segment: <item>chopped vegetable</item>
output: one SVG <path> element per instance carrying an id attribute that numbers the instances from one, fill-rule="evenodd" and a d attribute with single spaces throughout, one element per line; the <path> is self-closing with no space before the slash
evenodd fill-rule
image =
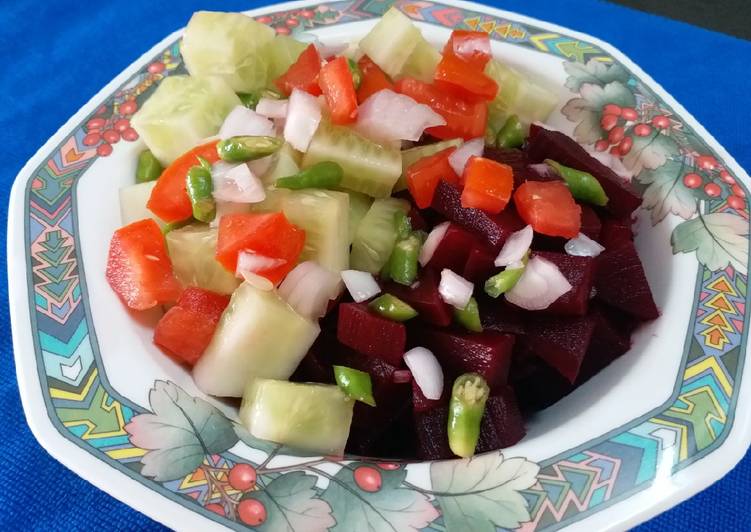
<path id="1" fill-rule="evenodd" d="M 231 165 L 223 162 L 212 165 L 211 175 L 213 184 L 213 197 L 219 201 L 242 204 L 257 203 L 263 201 L 266 195 L 262 182 L 257 178 L 246 164 Z"/>
<path id="2" fill-rule="evenodd" d="M 443 269 L 441 273 L 441 280 L 439 286 L 439 292 L 443 300 L 448 304 L 459 309 L 464 309 L 468 304 L 471 299 L 474 288 L 474 284 L 448 269 Z"/>
<path id="3" fill-rule="evenodd" d="M 457 176 L 462 176 L 467 164 L 472 157 L 482 157 L 484 150 L 484 138 L 477 138 L 463 143 L 449 156 L 449 163 Z"/>
<path id="4" fill-rule="evenodd" d="M 456 95 L 469 101 L 490 101 L 494 99 L 499 89 L 498 84 L 491 78 L 483 73 L 483 69 L 452 54 L 444 54 L 436 69 L 435 75 L 436 85 Z"/>
<path id="5" fill-rule="evenodd" d="M 225 161 L 232 162 L 245 162 L 265 157 L 274 153 L 281 147 L 283 143 L 280 139 L 270 136 L 236 136 L 219 141 L 216 145 L 216 150 L 220 158 Z"/>
<path id="6" fill-rule="evenodd" d="M 355 129 L 365 136 L 377 142 L 387 142 L 401 140 L 418 141 L 426 129 L 435 126 L 445 125 L 445 120 L 428 106 L 417 102 L 411 98 L 388 89 L 384 89 L 372 95 L 360 105 Z"/>
<path id="7" fill-rule="evenodd" d="M 564 246 L 566 253 L 573 256 L 596 257 L 606 249 L 606 248 L 583 233 L 579 233 L 575 238 L 568 241 Z"/>
<path id="8" fill-rule="evenodd" d="M 434 400 L 439 400 L 443 393 L 444 383 L 444 378 L 443 371 L 440 364 L 431 351 L 423 347 L 415 347 L 404 354 L 403 358 L 405 363 L 410 370 L 415 381 L 421 392 L 427 399 Z"/>
<path id="9" fill-rule="evenodd" d="M 605 206 L 608 202 L 608 198 L 599 181 L 589 173 L 577 170 L 573 168 L 560 164 L 552 160 L 548 159 L 544 162 L 554 169 L 561 176 L 568 186 L 574 198 L 599 206 Z"/>
<path id="10" fill-rule="evenodd" d="M 571 285 L 555 264 L 539 256 L 534 256 L 527 264 L 518 282 L 504 294 L 507 301 L 527 310 L 542 310 L 548 307 L 561 296 L 571 290 Z"/>
<path id="11" fill-rule="evenodd" d="M 237 105 L 226 117 L 219 131 L 218 136 L 222 139 L 228 139 L 232 137 L 253 136 L 274 136 L 274 124 L 266 117 L 242 105 Z"/>
<path id="12" fill-rule="evenodd" d="M 334 365 L 333 368 L 336 382 L 339 387 L 346 395 L 373 407 L 377 404 L 373 396 L 371 379 L 368 373 L 347 367 Z"/>
<path id="13" fill-rule="evenodd" d="M 295 63 L 291 65 L 285 73 L 274 81 L 275 84 L 283 94 L 290 96 L 295 88 L 317 96 L 322 93 L 319 84 L 319 76 L 321 68 L 321 58 L 314 44 L 310 44 L 299 56 Z"/>
<path id="14" fill-rule="evenodd" d="M 368 304 L 370 308 L 379 314 L 389 319 L 396 321 L 406 321 L 418 315 L 417 311 L 409 305 L 395 296 L 387 293 L 380 296 Z"/>
<path id="15" fill-rule="evenodd" d="M 371 273 L 357 270 L 346 270 L 341 272 L 341 277 L 348 291 L 355 302 L 362 302 L 367 300 L 381 292 L 380 287 Z"/>
<path id="16" fill-rule="evenodd" d="M 279 294 L 301 315 L 313 320 L 323 317 L 326 313 L 330 301 L 338 297 L 342 288 L 342 282 L 338 273 L 332 272 L 312 261 L 305 261 L 297 265 L 285 278 L 279 287 Z"/>
<path id="17" fill-rule="evenodd" d="M 408 286 L 414 283 L 417 277 L 418 269 L 418 259 L 422 242 L 420 238 L 415 234 L 411 234 L 406 238 L 398 241 L 395 245 L 388 263 L 388 273 L 390 278 L 396 282 Z"/>
<path id="18" fill-rule="evenodd" d="M 265 97 L 260 99 L 256 108 L 257 113 L 269 118 L 284 119 L 288 113 L 289 105 L 289 101 L 285 100 L 268 98 Z"/>
<path id="19" fill-rule="evenodd" d="M 358 90 L 362 81 L 362 72 L 357 62 L 350 58 L 347 58 L 347 63 L 352 79 L 355 91 Z"/>
<path id="20" fill-rule="evenodd" d="M 294 89 L 289 100 L 289 108 L 286 117 L 284 128 L 284 139 L 294 148 L 299 151 L 305 152 L 308 148 L 318 128 L 321 121 L 321 114 L 320 103 L 318 99 L 311 95 L 298 89 Z"/>
<path id="21" fill-rule="evenodd" d="M 380 272 L 389 259 L 397 239 L 397 232 L 394 225 L 395 213 L 399 210 L 409 212 L 409 203 L 404 200 L 394 198 L 376 199 L 361 222 L 352 244 L 352 250 L 350 256 L 350 263 L 352 268 L 369 272 L 374 274 Z"/>
<path id="22" fill-rule="evenodd" d="M 392 6 L 382 17 L 364 38 L 359 41 L 359 48 L 388 75 L 393 78 L 399 75 L 410 55 L 422 37 L 419 30 L 414 25 L 409 18 L 397 9 Z"/>
<path id="23" fill-rule="evenodd" d="M 494 261 L 494 265 L 500 267 L 507 267 L 515 263 L 522 261 L 528 252 L 533 240 L 534 232 L 531 226 L 527 225 L 522 229 L 511 234 L 504 244 L 500 252 Z"/>
<path id="24" fill-rule="evenodd" d="M 512 289 L 520 279 L 524 271 L 524 267 L 518 268 L 508 268 L 490 278 L 485 282 L 484 289 L 485 293 L 493 298 L 497 298 L 502 294 Z"/>
<path id="25" fill-rule="evenodd" d="M 483 328 L 480 319 L 478 303 L 474 297 L 471 297 L 466 307 L 462 309 L 453 308 L 455 320 L 466 329 L 473 332 L 482 332 Z"/>
<path id="26" fill-rule="evenodd" d="M 433 228 L 427 237 L 420 252 L 419 259 L 420 265 L 425 266 L 430 262 L 436 250 L 446 234 L 450 224 L 450 222 L 443 222 Z"/>
<path id="27" fill-rule="evenodd" d="M 498 132 L 495 143 L 497 147 L 507 149 L 514 148 L 518 148 L 523 145 L 525 134 L 525 130 L 519 120 L 518 115 L 511 115 L 506 120 L 501 128 Z"/>
<path id="28" fill-rule="evenodd" d="M 442 179 L 453 184 L 458 183 L 458 177 L 454 172 L 449 162 L 449 158 L 454 152 L 456 148 L 449 148 L 419 160 L 409 167 L 406 171 L 407 186 L 417 206 L 422 209 L 430 206 L 438 184 Z"/>
<path id="29" fill-rule="evenodd" d="M 308 45 L 299 40 L 287 35 L 277 34 L 271 43 L 267 46 L 266 51 L 269 60 L 268 77 L 270 81 L 278 78 L 288 71 L 291 66 L 298 60 L 300 56 L 306 49 Z"/>
<path id="30" fill-rule="evenodd" d="M 482 157 L 472 157 L 467 164 L 463 175 L 464 181 L 464 187 L 461 197 L 461 206 L 467 208 L 478 208 L 494 214 L 501 212 L 509 202 L 514 184 L 513 177 L 513 171 L 511 167 Z"/>
<path id="31" fill-rule="evenodd" d="M 373 199 L 364 194 L 351 191 L 348 193 L 350 201 L 349 214 L 349 243 L 351 244 L 363 219 L 372 205 Z"/>
<path id="32" fill-rule="evenodd" d="M 472 65 L 474 68 L 483 69 L 491 59 L 491 50 L 490 39 L 488 33 L 481 31 L 453 30 L 443 50 L 443 55 L 452 55 Z"/>
<path id="33" fill-rule="evenodd" d="M 569 189 L 563 182 L 557 181 L 544 182 L 536 181 L 527 181 L 520 186 L 514 194 L 514 201 L 518 214 L 527 224 L 531 225 L 535 232 L 551 236 L 558 236 L 566 238 L 573 238 L 577 236 L 581 227 L 581 207 L 575 203 L 574 199 Z"/>
<path id="34" fill-rule="evenodd" d="M 335 162 L 327 161 L 323 161 L 301 171 L 294 175 L 280 178 L 276 180 L 275 184 L 277 188 L 301 189 L 308 188 L 334 188 L 338 186 L 342 180 L 343 174 L 341 166 Z"/>
<path id="35" fill-rule="evenodd" d="M 347 124 L 353 122 L 357 117 L 358 111 L 357 98 L 351 72 L 346 58 L 340 56 L 324 65 L 321 69 L 319 76 L 319 83 L 331 115 L 331 121 L 335 124 Z"/>
<path id="36" fill-rule="evenodd" d="M 120 206 L 121 222 L 125 225 L 148 218 L 152 219 L 161 227 L 165 225 L 163 221 L 147 208 L 146 204 L 156 184 L 155 180 L 126 186 L 119 189 L 119 200 Z"/>
<path id="37" fill-rule="evenodd" d="M 290 144 L 285 143 L 274 156 L 274 160 L 268 172 L 262 176 L 263 182 L 268 185 L 273 185 L 277 179 L 288 176 L 297 174 L 300 170 L 299 165 L 299 154 Z"/>
<path id="38" fill-rule="evenodd" d="M 436 143 L 417 146 L 402 151 L 402 174 L 399 180 L 394 186 L 394 192 L 398 192 L 407 188 L 406 177 L 406 172 L 409 166 L 415 163 L 422 158 L 427 157 L 446 149 L 453 147 L 457 148 L 463 144 L 463 140 L 458 138 L 438 142 Z"/>
<path id="39" fill-rule="evenodd" d="M 458 456 L 465 458 L 473 456 L 480 436 L 480 426 L 485 407 L 490 391 L 488 385 L 482 377 L 475 373 L 468 373 L 462 375 L 455 380 L 452 390 L 449 406 L 448 431 L 449 446 L 452 452 Z"/>
<path id="40" fill-rule="evenodd" d="M 201 160 L 201 164 L 193 167 L 188 171 L 186 179 L 186 186 L 192 207 L 193 218 L 202 222 L 209 222 L 214 219 L 216 212 L 216 206 L 212 194 L 212 178 L 208 163 L 204 160 Z"/>
<path id="41" fill-rule="evenodd" d="M 162 173 L 163 169 L 158 160 L 151 151 L 147 149 L 141 152 L 138 159 L 136 174 L 136 183 L 144 183 L 157 180 Z"/>

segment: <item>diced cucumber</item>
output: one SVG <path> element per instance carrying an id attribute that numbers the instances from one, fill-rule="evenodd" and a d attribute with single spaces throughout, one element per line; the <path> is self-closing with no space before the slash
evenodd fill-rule
<path id="1" fill-rule="evenodd" d="M 193 369 L 193 377 L 198 387 L 205 393 L 222 397 L 241 397 L 248 382 L 253 378 L 288 379 L 315 340 L 320 330 L 319 325 L 296 313 L 274 290 L 264 291 L 245 282 L 233 294 L 229 305 L 222 316 L 211 342 Z"/>
<path id="2" fill-rule="evenodd" d="M 203 139 L 216 134 L 228 113 L 241 102 L 234 91 L 219 77 L 210 77 L 200 78 L 191 76 L 173 75 L 163 80 L 155 91 L 132 118 L 131 124 L 163 166 L 167 165 L 179 156 L 195 146 Z"/>
<path id="3" fill-rule="evenodd" d="M 265 87 L 268 83 L 269 51 L 268 47 L 274 38 L 274 30 L 241 13 L 230 13 L 199 11 L 191 17 L 182 39 L 181 54 L 190 73 L 195 76 L 221 76 L 235 92 L 247 92 Z"/>
<path id="4" fill-rule="evenodd" d="M 150 211 L 146 208 L 146 204 L 157 181 L 151 181 L 143 183 L 131 185 L 119 189 L 119 196 L 121 219 L 122 225 L 127 225 L 136 221 L 148 218 L 154 219 L 161 228 L 166 224 Z"/>
<path id="5" fill-rule="evenodd" d="M 276 35 L 271 42 L 267 46 L 267 52 L 269 61 L 268 82 L 271 83 L 277 78 L 286 72 L 292 64 L 296 62 L 299 56 L 305 49 L 308 45 L 286 35 Z"/>
<path id="6" fill-rule="evenodd" d="M 433 81 L 434 77 L 435 71 L 441 59 L 441 53 L 421 36 L 417 44 L 404 65 L 399 75 L 403 77 L 412 77 L 428 83 Z"/>
<path id="7" fill-rule="evenodd" d="M 364 194 L 349 191 L 349 243 L 351 244 L 355 236 L 357 230 L 360 224 L 373 202 L 373 199 Z"/>
<path id="8" fill-rule="evenodd" d="M 344 177 L 341 183 L 342 188 L 366 194 L 372 197 L 388 197 L 401 173 L 401 153 L 396 149 L 384 147 L 356 133 L 349 128 L 322 123 L 315 134 L 303 158 L 301 167 L 306 168 L 323 161 L 332 161 L 338 163 L 344 171 Z"/>
<path id="9" fill-rule="evenodd" d="M 217 235 L 217 229 L 201 224 L 192 224 L 182 228 L 170 231 L 166 236 L 166 243 L 175 274 L 182 284 L 195 286 L 223 294 L 230 294 L 239 286 L 240 282 L 232 273 L 227 271 L 215 258 Z"/>
<path id="10" fill-rule="evenodd" d="M 350 262 L 351 268 L 376 274 L 380 272 L 389 259 L 398 236 L 395 223 L 396 213 L 400 210 L 407 213 L 410 207 L 409 203 L 405 200 L 394 198 L 387 198 L 383 199 L 376 199 L 362 220 L 353 241 Z"/>
<path id="11" fill-rule="evenodd" d="M 304 384 L 265 379 L 254 379 L 247 385 L 239 414 L 240 421 L 253 436 L 310 452 L 326 455 L 342 455 L 348 438 L 353 413 L 354 401 L 341 391 L 338 386 L 309 383 Z"/>
<path id="12" fill-rule="evenodd" d="M 535 121 L 546 121 L 558 102 L 558 95 L 547 87 L 541 84 L 527 78 L 522 81 L 513 109 L 513 113 L 518 115 L 521 121 L 528 125 Z"/>
<path id="13" fill-rule="evenodd" d="M 263 179 L 264 184 L 269 185 L 273 185 L 279 178 L 293 175 L 299 172 L 299 154 L 290 144 L 285 143 L 274 156 L 275 160 L 269 171 L 264 174 Z"/>
<path id="14" fill-rule="evenodd" d="M 460 138 L 441 141 L 436 143 L 419 146 L 407 149 L 402 151 L 402 173 L 393 190 L 397 192 L 407 188 L 406 179 L 406 172 L 407 168 L 422 158 L 433 155 L 447 148 L 460 146 L 464 141 Z"/>
<path id="15" fill-rule="evenodd" d="M 359 43 L 360 49 L 387 74 L 393 78 L 399 75 L 408 59 L 422 37 L 421 33 L 408 17 L 392 6 L 371 30 Z"/>

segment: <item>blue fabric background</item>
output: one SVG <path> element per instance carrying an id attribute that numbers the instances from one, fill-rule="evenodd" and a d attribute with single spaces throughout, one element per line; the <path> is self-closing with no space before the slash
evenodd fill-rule
<path id="1" fill-rule="evenodd" d="M 7 218 L 7 198 L 16 173 L 41 144 L 104 85 L 165 35 L 184 25 L 193 11 L 204 8 L 229 11 L 253 8 L 263 4 L 256 0 L 205 2 L 186 0 L 173 3 L 137 0 L 92 3 L 69 0 L 53 2 L 18 0 L 3 2 L 0 18 L 0 209 Z M 751 143 L 749 139 L 751 43 L 596 0 L 497 0 L 489 3 L 588 33 L 614 44 L 666 88 L 719 140 L 744 168 L 751 169 Z M 7 307 L 3 305 L 0 325 L 5 334 L 0 335 L 0 426 L 5 427 L 0 447 L 0 526 L 25 530 L 158 530 L 162 527 L 83 481 L 51 458 L 34 439 L 27 426 L 20 405 L 13 362 Z M 747 457 L 733 472 L 708 490 L 642 526 L 639 530 L 751 530 L 747 499 L 751 493 L 751 457 Z M 7 300 L 7 283 L 2 279 L 0 299 Z"/>

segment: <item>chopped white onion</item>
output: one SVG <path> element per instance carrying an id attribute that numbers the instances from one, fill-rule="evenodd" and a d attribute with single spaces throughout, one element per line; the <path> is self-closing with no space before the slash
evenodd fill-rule
<path id="1" fill-rule="evenodd" d="M 415 347 L 404 354 L 403 356 L 405 363 L 411 372 L 416 384 L 427 399 L 434 400 L 440 399 L 443 392 L 444 382 L 444 375 L 440 364 L 431 351 L 423 347 Z"/>
<path id="2" fill-rule="evenodd" d="M 438 288 L 441 298 L 448 304 L 453 306 L 458 309 L 464 309 L 472 296 L 474 285 L 469 281 L 448 269 L 443 269 L 441 273 L 441 280 Z"/>
<path id="3" fill-rule="evenodd" d="M 239 203 L 256 203 L 264 200 L 266 196 L 262 182 L 253 174 L 247 164 L 242 163 L 227 169 L 223 166 L 215 165 L 212 172 L 213 190 L 212 194 L 215 199 L 221 201 Z"/>
<path id="4" fill-rule="evenodd" d="M 424 266 L 429 262 L 438 246 L 443 239 L 449 226 L 450 222 L 443 222 L 433 228 L 427 237 L 420 252 L 418 260 L 421 265 Z"/>
<path id="5" fill-rule="evenodd" d="M 545 259 L 535 255 L 528 263 L 521 277 L 515 286 L 505 294 L 505 298 L 511 303 L 527 310 L 541 310 L 546 308 L 564 294 L 571 290 L 571 285 L 559 270 L 556 265 Z"/>
<path id="6" fill-rule="evenodd" d="M 284 138 L 294 148 L 305 153 L 321 121 L 321 111 L 319 100 L 306 92 L 294 88 L 289 100 L 289 107 L 284 128 Z"/>
<path id="7" fill-rule="evenodd" d="M 545 163 L 537 163 L 535 164 L 531 164 L 527 166 L 528 170 L 533 172 L 542 179 L 553 180 L 561 179 L 560 175 L 555 168 Z"/>
<path id="8" fill-rule="evenodd" d="M 260 290 L 266 291 L 270 291 L 274 289 L 274 284 L 267 278 L 256 274 L 251 272 L 243 272 L 242 277 L 244 281 L 256 288 Z"/>
<path id="9" fill-rule="evenodd" d="M 567 254 L 575 256 L 590 257 L 597 257 L 605 249 L 604 246 L 593 240 L 583 233 L 579 233 L 576 238 L 570 240 L 565 244 L 564 248 Z"/>
<path id="10" fill-rule="evenodd" d="M 380 287 L 371 273 L 357 270 L 345 270 L 341 272 L 341 277 L 344 283 L 355 302 L 363 302 L 380 293 Z"/>
<path id="11" fill-rule="evenodd" d="M 338 275 L 324 268 L 312 261 L 305 261 L 294 268 L 287 276 L 279 287 L 279 293 L 297 313 L 312 320 L 316 320 L 325 315 L 329 301 L 338 297 L 342 287 L 342 282 Z"/>
<path id="12" fill-rule="evenodd" d="M 236 271 L 236 277 L 241 278 L 246 278 L 247 273 L 254 274 L 259 274 L 282 265 L 288 261 L 281 259 L 269 257 L 248 250 L 243 250 L 238 255 Z"/>
<path id="13" fill-rule="evenodd" d="M 471 157 L 476 156 L 480 157 L 483 155 L 485 142 L 483 138 L 475 138 L 464 143 L 453 152 L 449 157 L 449 163 L 454 171 L 458 176 L 462 175 L 465 167 Z"/>
<path id="14" fill-rule="evenodd" d="M 260 114 L 239 104 L 226 117 L 219 131 L 219 138 L 224 139 L 235 136 L 270 136 L 274 134 L 274 126 L 272 122 Z"/>
<path id="15" fill-rule="evenodd" d="M 529 249 L 533 240 L 534 232 L 531 226 L 528 225 L 522 229 L 511 234 L 504 244 L 499 254 L 495 260 L 494 265 L 500 267 L 506 267 L 513 263 L 521 261 Z"/>
<path id="16" fill-rule="evenodd" d="M 400 140 L 408 140 L 415 141 L 419 139 L 426 128 L 447 124 L 445 119 L 434 111 L 428 106 L 417 102 L 408 96 L 397 93 L 389 89 L 383 89 L 370 96 L 359 106 L 357 120 L 354 128 L 361 134 L 377 142 L 384 142 Z"/>
<path id="17" fill-rule="evenodd" d="M 256 108 L 257 113 L 266 117 L 280 119 L 285 118 L 287 114 L 289 104 L 287 100 L 280 100 L 271 98 L 267 98 L 260 98 Z"/>
<path id="18" fill-rule="evenodd" d="M 400 369 L 402 370 L 395 370 L 392 375 L 392 382 L 396 384 L 402 384 L 410 382 L 412 379 L 412 374 L 410 370 Z"/>

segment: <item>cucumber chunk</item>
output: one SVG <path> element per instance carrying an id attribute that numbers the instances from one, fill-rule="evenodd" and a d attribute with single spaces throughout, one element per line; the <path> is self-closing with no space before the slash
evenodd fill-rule
<path id="1" fill-rule="evenodd" d="M 443 150 L 452 147 L 458 147 L 463 143 L 463 139 L 459 138 L 455 139 L 451 139 L 407 149 L 402 151 L 402 173 L 393 190 L 397 192 L 407 188 L 406 179 L 406 172 L 407 168 L 422 158 L 430 156 Z"/>
<path id="2" fill-rule="evenodd" d="M 240 101 L 236 94 L 221 78 L 215 77 L 200 78 L 191 76 L 176 75 L 165 78 L 137 113 L 132 117 L 131 124 L 152 152 L 165 167 L 176 158 L 195 146 L 203 139 L 216 133 L 226 117 L 235 106 L 240 105 Z"/>
<path id="3" fill-rule="evenodd" d="M 300 170 L 299 165 L 299 154 L 290 144 L 286 143 L 274 154 L 275 160 L 270 170 L 263 175 L 262 180 L 266 185 L 273 185 L 277 179 L 297 174 Z"/>
<path id="4" fill-rule="evenodd" d="M 354 401 L 343 393 L 338 386 L 309 383 L 304 384 L 265 379 L 254 379 L 246 387 L 239 416 L 241 422 L 253 436 L 310 452 L 326 455 L 342 455 L 348 438 L 353 413 Z"/>
<path id="5" fill-rule="evenodd" d="M 157 181 L 151 181 L 143 183 L 131 185 L 119 189 L 119 198 L 121 218 L 122 225 L 127 225 L 139 220 L 150 218 L 156 221 L 160 228 L 166 224 L 147 208 L 146 204 Z"/>
<path id="6" fill-rule="evenodd" d="M 380 272 L 389 259 L 397 239 L 397 231 L 395 221 L 396 213 L 400 210 L 407 214 L 411 205 L 405 200 L 394 198 L 376 199 L 360 223 L 360 224 L 352 244 L 350 259 L 351 268 L 376 274 Z"/>
<path id="7" fill-rule="evenodd" d="M 198 387 L 205 393 L 222 397 L 241 397 L 247 383 L 254 378 L 288 379 L 313 343 L 320 331 L 319 325 L 299 315 L 273 290 L 265 291 L 243 282 L 233 294 L 229 305 L 223 314 L 211 342 L 193 370 L 193 377 Z"/>
<path id="8" fill-rule="evenodd" d="M 308 45 L 298 41 L 291 37 L 286 35 L 276 35 L 271 43 L 267 45 L 269 63 L 268 80 L 270 84 L 277 78 L 286 72 L 292 64 L 296 62 L 299 56 L 305 49 Z"/>
<path id="9" fill-rule="evenodd" d="M 434 78 L 435 71 L 441 59 L 441 53 L 421 36 L 417 44 L 404 65 L 400 73 L 400 77 L 410 77 L 418 79 L 427 83 L 431 83 Z"/>
<path id="10" fill-rule="evenodd" d="M 398 76 L 418 43 L 422 38 L 420 31 L 411 21 L 408 17 L 392 6 L 370 31 L 359 43 L 360 49 L 387 74 L 393 78 Z"/>
<path id="11" fill-rule="evenodd" d="M 248 92 L 266 87 L 268 82 L 269 56 L 269 46 L 274 38 L 274 30 L 241 13 L 230 13 L 199 11 L 192 16 L 184 33 L 181 45 L 181 54 L 191 75 L 196 76 L 221 76 L 235 92 Z"/>
<path id="12" fill-rule="evenodd" d="M 363 219 L 373 203 L 373 199 L 364 194 L 349 191 L 349 243 L 351 244 Z"/>

